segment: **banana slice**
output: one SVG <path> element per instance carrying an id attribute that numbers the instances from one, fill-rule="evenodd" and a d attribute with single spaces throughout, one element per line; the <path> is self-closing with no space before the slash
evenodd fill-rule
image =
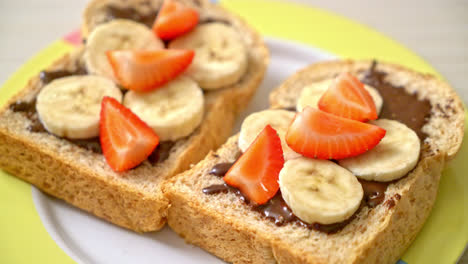
<path id="1" fill-rule="evenodd" d="M 295 215 L 305 222 L 310 223 L 330 224 L 340 222 L 345 220 L 352 216 L 359 207 L 363 197 L 363 190 L 361 185 L 353 174 L 347 170 L 330 161 L 326 160 L 312 159 L 302 157 L 300 158 L 287 161 L 280 173 L 279 180 L 280 190 L 285 201 L 289 206 Z"/>
<path id="2" fill-rule="evenodd" d="M 122 19 L 117 19 L 98 26 L 92 31 L 87 40 L 84 58 L 87 70 L 93 74 L 104 76 L 110 78 L 116 82 L 111 65 L 109 63 L 106 55 L 106 51 L 111 50 L 135 50 L 133 49 L 148 50 L 159 49 L 164 48 L 164 43 L 158 38 L 154 34 L 151 30 L 144 25 L 130 20 Z"/>
<path id="3" fill-rule="evenodd" d="M 107 96 L 112 97 L 121 102 L 122 98 L 122 94 L 119 88 L 110 80 L 104 77 L 87 75 L 89 76 L 76 76 L 66 77 L 55 80 L 43 87 L 37 97 L 36 108 L 40 119 L 46 130 L 55 135 L 72 139 L 81 139 L 97 137 L 99 134 L 99 123 L 102 97 Z"/>
<path id="4" fill-rule="evenodd" d="M 376 147 L 362 155 L 338 161 L 340 165 L 348 169 L 358 177 L 367 180 L 381 181 L 385 182 L 394 180 L 402 177 L 415 167 L 419 159 L 420 149 L 420 141 L 415 132 L 402 123 L 392 120 L 383 119 L 370 122 L 386 130 L 386 135 Z"/>
<path id="5" fill-rule="evenodd" d="M 332 83 L 333 79 L 328 79 L 323 81 L 312 83 L 304 87 L 297 102 L 296 108 L 298 112 L 302 111 L 306 106 L 317 107 L 319 101 L 322 96 Z M 374 88 L 368 85 L 364 85 L 365 89 L 369 92 L 376 106 L 377 114 L 379 114 L 381 110 L 383 104 L 383 100 L 378 91 Z"/>
<path id="6" fill-rule="evenodd" d="M 238 141 L 238 145 L 241 151 L 245 152 L 258 135 L 264 128 L 266 125 L 270 124 L 277 132 L 281 140 L 282 147 L 285 160 L 296 158 L 301 156 L 300 154 L 293 151 L 287 144 L 285 140 L 285 136 L 288 128 L 294 118 L 295 114 L 294 112 L 283 110 L 264 110 L 266 111 L 257 112 L 252 114 L 245 118 L 242 124 L 240 133 Z"/>
<path id="7" fill-rule="evenodd" d="M 187 49 L 191 49 L 195 50 L 195 56 L 191 65 L 187 70 L 187 74 L 195 80 L 203 89 L 208 90 L 218 89 L 235 83 L 243 76 L 247 69 L 248 61 L 247 50 L 241 37 L 232 27 L 222 23 L 207 23 L 197 27 L 189 33 L 176 39 L 169 43 L 169 48 Z"/>
<path id="8" fill-rule="evenodd" d="M 149 93 L 140 93 L 133 91 L 127 92 L 124 97 L 123 104 L 130 109 L 153 129 L 158 135 L 161 141 L 169 140 L 173 141 L 187 136 L 195 130 L 200 124 L 203 118 L 204 110 L 204 100 L 203 93 L 195 81 L 182 76 Z"/>

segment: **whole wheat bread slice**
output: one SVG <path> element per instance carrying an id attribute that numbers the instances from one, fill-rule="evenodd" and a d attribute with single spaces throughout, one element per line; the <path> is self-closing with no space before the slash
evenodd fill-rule
<path id="1" fill-rule="evenodd" d="M 102 155 L 84 149 L 47 133 L 37 133 L 28 131 L 30 121 L 23 113 L 12 111 L 8 106 L 17 101 L 32 101 L 43 85 L 38 76 L 30 80 L 27 86 L 4 107 L 0 114 L 0 168 L 36 186 L 45 192 L 117 225 L 140 232 L 159 230 L 165 225 L 168 200 L 162 193 L 162 182 L 182 171 L 188 169 L 190 165 L 202 159 L 209 151 L 218 147 L 230 136 L 236 116 L 243 110 L 264 77 L 269 59 L 268 51 L 261 37 L 241 19 L 214 5 L 205 3 L 202 8 L 229 23 L 239 31 L 248 47 L 249 55 L 248 71 L 237 84 L 212 92 L 205 92 L 205 114 L 202 124 L 189 137 L 176 141 L 166 161 L 153 165 L 146 161 L 136 168 L 124 173 L 115 173 L 110 169 Z M 54 63 L 49 70 L 66 69 L 73 69 L 82 62 L 83 47 Z M 98 2 L 101 7 L 112 1 L 95 0 L 90 2 L 85 14 L 99 14 L 99 10 L 93 8 Z M 88 29 L 92 27 L 85 21 L 83 28 Z"/>
<path id="2" fill-rule="evenodd" d="M 431 104 L 431 117 L 423 128 L 428 136 L 425 141 L 420 160 L 415 169 L 407 176 L 389 185 L 383 202 L 372 210 L 364 206 L 352 221 L 335 234 L 328 234 L 310 229 L 291 223 L 278 227 L 273 222 L 266 219 L 243 202 L 232 192 L 209 195 L 202 193 L 202 188 L 215 184 L 222 184 L 222 179 L 208 174 L 213 165 L 223 162 L 233 162 L 238 155 L 237 136 L 230 138 L 216 153 L 212 153 L 190 170 L 168 181 L 165 191 L 171 205 L 168 214 L 168 225 L 188 242 L 198 246 L 229 262 L 240 263 L 395 263 L 416 236 L 429 214 L 436 198 L 439 181 L 445 162 L 456 154 L 461 145 L 464 127 L 464 111 L 461 101 L 450 86 L 430 75 L 420 74 L 396 65 L 378 63 L 377 70 L 387 72 L 387 81 L 395 85 L 403 85 L 408 93 L 417 91 L 421 98 L 428 99 Z M 301 90 L 305 84 L 333 77 L 341 72 L 348 71 L 359 76 L 370 67 L 371 61 L 335 61 L 315 64 L 300 71 L 288 79 L 279 87 L 272 92 L 270 98 L 271 106 L 275 108 L 288 108 L 295 105 Z"/>

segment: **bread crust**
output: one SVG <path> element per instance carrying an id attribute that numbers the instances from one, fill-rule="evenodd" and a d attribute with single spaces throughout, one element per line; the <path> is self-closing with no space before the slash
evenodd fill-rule
<path id="1" fill-rule="evenodd" d="M 212 92 L 205 93 L 205 115 L 202 124 L 189 137 L 176 141 L 168 159 L 153 167 L 149 162 L 145 162 L 136 168 L 124 173 L 115 173 L 107 165 L 102 154 L 93 153 L 47 133 L 33 133 L 27 130 L 30 122 L 23 114 L 10 110 L 8 106 L 18 100 L 27 101 L 35 97 L 40 88 L 40 81 L 38 76 L 31 79 L 26 87 L 10 100 L 2 109 L 0 116 L 0 167 L 13 175 L 33 184 L 45 192 L 117 225 L 139 232 L 155 231 L 163 227 L 166 221 L 166 214 L 169 204 L 162 192 L 163 182 L 178 173 L 187 169 L 194 163 L 202 159 L 209 151 L 218 147 L 230 136 L 237 114 L 244 109 L 263 79 L 269 60 L 269 53 L 260 35 L 241 19 L 216 6 L 204 3 L 211 12 L 230 21 L 242 35 L 249 49 L 249 69 L 239 82 L 234 85 Z M 52 65 L 49 69 L 72 69 L 82 57 L 83 47 L 74 52 L 66 55 Z M 105 0 L 95 0 L 90 2 L 85 14 L 90 12 L 97 3 L 102 4 Z M 84 23 L 82 28 L 90 28 Z"/>
<path id="2" fill-rule="evenodd" d="M 395 263 L 414 239 L 426 220 L 435 202 L 440 178 L 445 162 L 456 154 L 462 142 L 464 113 L 461 102 L 456 94 L 448 85 L 432 76 L 420 74 L 396 65 L 380 63 L 378 69 L 388 72 L 387 80 L 397 85 L 404 85 L 409 92 L 417 91 L 420 96 L 429 100 L 432 106 L 431 118 L 423 129 L 428 135 L 419 163 L 407 176 L 389 185 L 384 202 L 373 209 L 364 206 L 352 221 L 338 233 L 330 235 L 290 223 L 280 227 L 269 221 L 243 203 L 232 193 L 206 195 L 202 193 L 202 189 L 210 185 L 223 183 L 222 179 L 207 174 L 216 163 L 234 161 L 238 152 L 237 136 L 232 137 L 215 153 L 210 154 L 193 168 L 172 179 L 166 184 L 165 192 L 171 204 L 168 213 L 168 225 L 188 242 L 199 246 L 225 260 L 234 263 Z M 304 84 L 313 81 L 317 81 L 335 76 L 338 72 L 349 71 L 358 75 L 370 67 L 370 61 L 354 61 L 348 60 L 320 63 L 307 67 L 289 78 L 280 86 L 271 93 L 270 100 L 272 107 L 279 108 L 294 106 Z M 445 106 L 437 107 L 437 105 L 449 103 L 454 110 L 449 113 Z"/>

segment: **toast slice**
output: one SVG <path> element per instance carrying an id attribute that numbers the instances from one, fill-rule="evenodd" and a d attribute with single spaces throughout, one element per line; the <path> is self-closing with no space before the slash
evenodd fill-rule
<path id="1" fill-rule="evenodd" d="M 168 225 L 187 241 L 200 247 L 229 262 L 240 263 L 395 263 L 416 236 L 429 214 L 436 198 L 439 181 L 445 162 L 453 157 L 461 146 L 464 128 L 464 108 L 459 98 L 450 86 L 434 77 L 422 74 L 392 64 L 378 63 L 375 69 L 386 73 L 385 81 L 397 86 L 403 86 L 406 92 L 410 94 L 417 92 L 419 99 L 427 99 L 430 103 L 430 116 L 422 129 L 427 135 L 422 147 L 420 159 L 415 168 L 405 177 L 391 183 L 385 193 L 385 200 L 375 208 L 362 207 L 351 221 L 342 229 L 332 235 L 292 223 L 279 226 L 252 209 L 232 192 L 207 195 L 202 192 L 204 187 L 223 183 L 222 179 L 208 173 L 216 164 L 235 161 L 239 154 L 237 143 L 238 136 L 233 136 L 218 150 L 209 154 L 206 158 L 190 170 L 168 181 L 165 191 L 171 205 L 168 212 Z M 360 77 L 371 67 L 371 61 L 354 61 L 350 60 L 318 63 L 297 72 L 271 93 L 270 102 L 272 107 L 287 109 L 296 105 L 296 101 L 302 88 L 309 83 L 331 78 L 342 72 L 348 71 Z"/>
<path id="2" fill-rule="evenodd" d="M 166 159 L 155 164 L 146 161 L 136 168 L 124 173 L 116 173 L 109 168 L 102 154 L 96 153 L 45 132 L 32 132 L 34 125 L 24 112 L 13 110 L 15 102 L 32 102 L 43 85 L 38 75 L 32 78 L 24 89 L 4 106 L 0 114 L 0 168 L 36 186 L 45 192 L 117 225 L 139 232 L 159 230 L 165 225 L 168 202 L 161 189 L 164 181 L 199 161 L 211 150 L 221 145 L 231 133 L 237 114 L 242 111 L 263 79 L 269 59 L 269 53 L 260 36 L 241 19 L 214 5 L 204 4 L 201 9 L 229 23 L 240 32 L 248 47 L 249 57 L 247 73 L 235 84 L 219 90 L 204 93 L 205 101 L 205 111 L 202 123 L 190 136 L 176 141 L 170 150 Z M 74 52 L 65 56 L 51 66 L 48 70 L 75 70 L 78 65 L 83 65 L 83 46 Z M 94 16 L 99 17 L 100 9 L 117 1 L 93 0 L 85 11 L 85 17 Z M 85 36 L 94 25 L 85 19 L 83 26 Z"/>

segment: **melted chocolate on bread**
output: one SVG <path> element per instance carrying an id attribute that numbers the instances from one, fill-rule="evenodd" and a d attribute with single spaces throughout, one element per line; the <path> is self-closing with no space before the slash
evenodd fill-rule
<path id="1" fill-rule="evenodd" d="M 209 195 L 221 193 L 225 193 L 230 191 L 234 193 L 244 202 L 250 205 L 252 209 L 258 212 L 266 218 L 274 222 L 278 227 L 288 223 L 295 223 L 301 226 L 330 234 L 335 233 L 345 227 L 348 223 L 354 219 L 355 215 L 342 222 L 331 224 L 323 224 L 317 223 L 309 224 L 296 217 L 284 200 L 280 192 L 279 192 L 271 199 L 266 203 L 262 205 L 256 205 L 250 202 L 246 196 L 238 189 L 223 183 L 224 184 L 212 185 L 207 187 L 202 190 L 203 193 Z M 389 183 L 372 182 L 368 181 L 360 181 L 364 190 L 364 197 L 363 202 L 370 207 L 374 207 L 382 202 L 385 197 L 385 191 Z M 210 170 L 210 174 L 220 177 L 224 176 L 224 175 L 234 163 L 221 163 L 216 165 Z"/>
<path id="2" fill-rule="evenodd" d="M 74 75 L 86 75 L 88 74 L 86 68 L 80 65 L 78 65 L 75 70 L 66 70 L 46 71 L 41 71 L 39 75 L 43 85 L 45 85 L 51 82 L 56 79 Z"/>
<path id="3" fill-rule="evenodd" d="M 413 130 L 423 142 L 427 135 L 421 131 L 422 127 L 426 124 L 431 112 L 431 103 L 427 100 L 418 100 L 418 93 L 411 94 L 407 93 L 403 87 L 395 86 L 385 80 L 387 73 L 376 70 L 377 61 L 374 61 L 362 81 L 362 82 L 375 88 L 380 94 L 384 101 L 379 118 L 384 118 L 398 121 L 404 124 Z"/>
<path id="4" fill-rule="evenodd" d="M 111 5 L 106 7 L 105 11 L 106 15 L 106 21 L 110 21 L 116 19 L 127 19 L 132 20 L 136 22 L 144 24 L 149 27 L 151 28 L 157 16 L 159 10 L 155 10 L 146 14 L 142 14 L 135 9 L 136 8 L 129 7 L 123 8 Z"/>
<path id="5" fill-rule="evenodd" d="M 116 19 L 127 19 L 144 24 L 151 28 L 158 14 L 159 10 L 155 9 L 150 12 L 143 14 L 133 7 L 128 7 L 124 8 L 110 5 L 105 7 L 106 18 L 106 22 Z M 32 132 L 43 133 L 49 133 L 47 131 L 40 121 L 35 106 L 35 100 L 28 102 L 19 101 L 9 106 L 13 112 L 20 112 L 24 113 L 31 123 L 27 129 Z M 44 71 L 40 72 L 40 80 L 42 81 L 42 85 L 46 85 L 56 79 L 74 75 L 87 75 L 88 73 L 86 68 L 82 65 L 77 64 L 75 70 L 66 70 Z M 148 158 L 149 162 L 154 165 L 159 162 L 165 161 L 169 156 L 171 150 L 175 143 L 167 141 L 168 142 L 161 142 L 158 146 Z M 99 138 L 74 140 L 62 138 L 82 148 L 92 151 L 92 152 L 102 154 L 102 150 L 100 145 Z M 218 22 L 230 25 L 229 21 L 210 17 L 200 20 L 199 24 L 206 23 Z M 127 90 L 120 87 L 124 95 Z M 149 7 L 151 7 L 150 2 L 144 2 Z M 82 43 L 86 43 L 85 38 Z"/>
<path id="6" fill-rule="evenodd" d="M 398 87 L 393 85 L 385 80 L 386 73 L 377 71 L 376 67 L 377 63 L 374 61 L 362 81 L 367 84 L 372 86 L 378 90 L 384 102 L 379 118 L 384 118 L 396 120 L 404 124 L 413 129 L 422 142 L 428 136 L 420 130 L 426 123 L 431 113 L 431 103 L 427 100 L 419 100 L 417 94 L 408 94 L 403 87 Z M 301 226 L 330 234 L 338 232 L 354 219 L 356 215 L 360 210 L 359 208 L 355 214 L 348 219 L 342 222 L 326 225 L 318 223 L 309 224 L 304 222 L 294 215 L 292 211 L 286 203 L 279 192 L 270 200 L 265 205 L 253 205 L 248 200 L 239 190 L 224 183 L 220 185 L 213 185 L 203 189 L 203 193 L 208 194 L 214 194 L 222 192 L 234 191 L 244 201 L 248 204 L 256 211 L 266 218 L 274 222 L 278 227 L 288 223 L 295 223 Z M 385 193 L 388 186 L 391 182 L 380 182 L 359 180 L 364 190 L 364 194 L 363 201 L 360 208 L 367 206 L 371 208 L 375 207 L 385 201 Z M 223 177 L 233 163 L 222 163 L 213 167 L 209 174 Z M 400 200 L 400 195 L 396 194 L 395 196 L 387 201 L 386 205 L 390 208 L 395 205 L 395 200 Z M 285 109 L 288 110 L 296 110 L 294 107 Z"/>
<path id="7" fill-rule="evenodd" d="M 39 119 L 36 109 L 36 101 L 35 99 L 29 102 L 18 101 L 11 105 L 10 104 L 10 109 L 15 112 L 21 112 L 29 119 L 31 123 L 27 128 L 30 132 L 43 133 L 49 133 L 42 124 Z M 151 164 L 155 164 L 159 162 L 165 161 L 169 156 L 171 150 L 175 142 L 165 141 L 166 142 L 161 142 L 158 146 L 148 158 Z M 84 139 L 71 139 L 61 138 L 77 146 L 95 153 L 102 154 L 102 151 L 99 138 L 95 137 L 96 138 Z"/>

